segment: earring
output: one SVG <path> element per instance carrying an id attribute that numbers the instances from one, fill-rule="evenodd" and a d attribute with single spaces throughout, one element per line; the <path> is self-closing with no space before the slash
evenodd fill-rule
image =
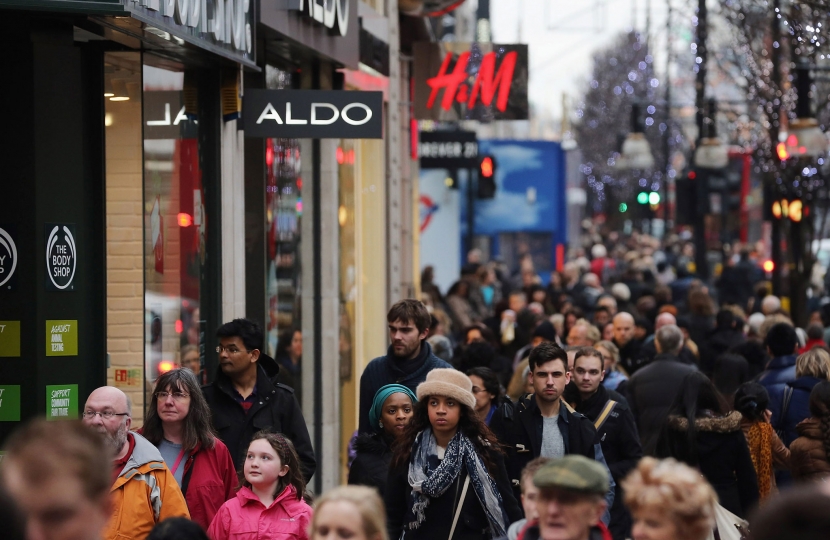
<path id="1" fill-rule="evenodd" d="M 381 422 L 379 422 L 379 426 L 382 430 L 383 426 L 383 423 Z"/>

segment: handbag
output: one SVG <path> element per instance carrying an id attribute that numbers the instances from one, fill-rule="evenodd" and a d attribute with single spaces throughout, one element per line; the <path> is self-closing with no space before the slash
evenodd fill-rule
<path id="1" fill-rule="evenodd" d="M 457 523 L 459 519 L 464 500 L 467 492 L 470 481 L 469 475 L 467 475 L 465 480 L 460 498 L 458 502 L 456 510 L 449 535 L 448 540 L 452 540 L 453 535 L 456 528 Z"/>
<path id="2" fill-rule="evenodd" d="M 747 540 L 749 533 L 748 526 L 748 522 L 727 510 L 722 505 L 717 504 L 715 510 L 715 520 L 716 522 L 714 530 L 710 533 L 707 540 Z"/>

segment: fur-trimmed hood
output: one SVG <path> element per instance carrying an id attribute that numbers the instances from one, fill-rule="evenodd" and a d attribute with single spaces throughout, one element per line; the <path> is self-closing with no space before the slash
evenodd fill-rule
<path id="1" fill-rule="evenodd" d="M 739 411 L 733 411 L 724 416 L 716 416 L 710 413 L 709 415 L 695 419 L 695 431 L 700 432 L 727 433 L 741 430 L 741 422 L 743 418 Z M 668 425 L 671 429 L 684 432 L 688 430 L 688 420 L 684 417 L 672 415 L 668 419 Z"/>

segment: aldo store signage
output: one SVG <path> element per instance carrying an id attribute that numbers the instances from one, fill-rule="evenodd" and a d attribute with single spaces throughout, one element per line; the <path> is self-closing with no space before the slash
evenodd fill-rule
<path id="1" fill-rule="evenodd" d="M 490 121 L 495 120 L 528 120 L 528 45 L 509 45 L 486 43 L 435 43 L 423 42 L 414 44 L 414 62 L 415 86 L 414 111 L 416 119 L 445 121 L 468 120 Z"/>
<path id="2" fill-rule="evenodd" d="M 334 138 L 379 139 L 383 134 L 383 92 L 336 91 L 314 90 L 247 90 L 243 98 L 242 124 L 247 137 L 288 138 Z"/>
<path id="3" fill-rule="evenodd" d="M 63 291 L 71 291 L 75 290 L 74 280 L 76 275 L 77 263 L 77 249 L 74 231 L 74 224 L 46 224 L 45 228 L 46 242 L 46 286 L 48 290 Z"/>
<path id="4" fill-rule="evenodd" d="M 4 228 L 0 227 L 0 290 L 12 288 L 12 279 L 16 271 L 18 260 L 18 256 L 16 244 L 9 228 Z"/>

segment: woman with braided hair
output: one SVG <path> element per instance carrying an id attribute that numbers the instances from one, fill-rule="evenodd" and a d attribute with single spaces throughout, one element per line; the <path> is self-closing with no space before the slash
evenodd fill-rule
<path id="1" fill-rule="evenodd" d="M 761 501 L 778 492 L 777 488 L 774 469 L 789 469 L 790 459 L 790 452 L 780 439 L 770 423 L 771 413 L 768 409 L 769 401 L 769 395 L 765 387 L 758 383 L 748 382 L 738 387 L 734 399 L 734 409 L 741 413 L 742 417 L 741 426 L 749 447 L 751 459 L 758 479 L 759 497 Z"/>
<path id="2" fill-rule="evenodd" d="M 523 516 L 513 493 L 497 439 L 475 412 L 476 402 L 470 378 L 462 372 L 452 369 L 433 369 L 416 389 L 417 399 L 412 417 L 402 436 L 393 445 L 394 454 L 387 482 L 385 497 L 389 538 L 407 540 L 480 540 L 503 537 L 509 525 Z"/>
<path id="3" fill-rule="evenodd" d="M 796 425 L 799 436 L 790 446 L 791 456 L 791 469 L 793 477 L 798 481 L 822 481 L 830 477 L 830 433 L 830 382 L 825 381 L 815 385 L 810 395 L 809 408 L 812 416 Z"/>

